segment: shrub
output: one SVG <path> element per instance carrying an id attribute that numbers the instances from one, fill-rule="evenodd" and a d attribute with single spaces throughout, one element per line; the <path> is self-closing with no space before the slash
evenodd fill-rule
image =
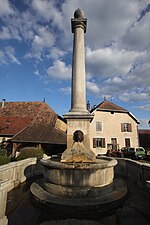
<path id="1" fill-rule="evenodd" d="M 41 158 L 43 157 L 43 150 L 41 148 L 33 147 L 25 147 L 21 149 L 20 152 L 19 157 L 18 155 L 17 160 L 22 160 L 28 158 L 34 157 Z"/>
<path id="2" fill-rule="evenodd" d="M 4 156 L 2 157 L 7 156 L 7 150 L 5 149 L 0 149 L 0 156 Z"/>
<path id="3" fill-rule="evenodd" d="M 7 157 L 3 155 L 0 155 L 0 165 L 2 165 L 6 164 L 10 162 L 10 159 Z"/>

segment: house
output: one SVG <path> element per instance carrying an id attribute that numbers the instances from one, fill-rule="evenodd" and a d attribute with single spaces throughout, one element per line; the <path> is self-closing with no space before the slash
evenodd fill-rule
<path id="1" fill-rule="evenodd" d="M 90 125 L 90 129 L 91 139 L 90 144 L 91 149 L 97 154 L 104 154 L 109 150 L 115 150 L 123 148 L 121 147 L 139 146 L 138 131 L 138 125 L 139 123 L 137 119 L 129 112 L 125 109 L 121 107 L 116 105 L 113 103 L 106 100 L 103 101 L 103 102 L 96 106 L 90 111 L 90 112 L 95 115 Z"/>
<path id="2" fill-rule="evenodd" d="M 0 103 L 1 107 L 0 108 L 0 138 L 2 142 L 8 145 L 9 144 L 13 150 L 14 154 L 16 150 L 26 146 L 40 146 L 51 153 L 57 151 L 55 152 L 63 151 L 66 147 L 66 124 L 63 118 L 59 116 L 44 102 L 8 102 L 4 101 Z"/>

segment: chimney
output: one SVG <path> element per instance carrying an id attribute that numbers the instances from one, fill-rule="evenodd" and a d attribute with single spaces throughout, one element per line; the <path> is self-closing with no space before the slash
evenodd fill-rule
<path id="1" fill-rule="evenodd" d="M 90 102 L 88 100 L 87 105 L 87 109 L 90 113 Z"/>
<path id="2" fill-rule="evenodd" d="M 2 99 L 2 109 L 5 105 L 6 99 Z"/>

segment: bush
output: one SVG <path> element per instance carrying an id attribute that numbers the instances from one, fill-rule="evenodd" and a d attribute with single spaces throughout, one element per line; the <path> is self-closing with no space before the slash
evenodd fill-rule
<path id="1" fill-rule="evenodd" d="M 10 159 L 7 157 L 3 155 L 0 155 L 0 165 L 2 165 L 6 164 L 10 162 Z"/>
<path id="2" fill-rule="evenodd" d="M 17 160 L 22 160 L 28 158 L 34 157 L 41 158 L 43 157 L 43 150 L 41 148 L 31 147 L 25 147 L 21 149 L 20 152 L 19 157 L 18 155 Z"/>
<path id="3" fill-rule="evenodd" d="M 5 149 L 0 149 L 0 156 L 4 156 L 2 157 L 7 156 L 7 150 Z"/>

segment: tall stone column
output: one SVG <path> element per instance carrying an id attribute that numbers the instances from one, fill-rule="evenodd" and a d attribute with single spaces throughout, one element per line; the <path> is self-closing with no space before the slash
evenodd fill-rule
<path id="1" fill-rule="evenodd" d="M 71 19 L 72 31 L 74 35 L 73 49 L 72 64 L 72 78 L 71 107 L 70 111 L 66 114 L 65 113 L 64 117 L 67 121 L 67 148 L 71 147 L 73 143 L 73 133 L 77 130 L 81 130 L 84 134 L 84 144 L 88 149 L 90 146 L 90 136 L 89 132 L 90 128 L 90 122 L 94 116 L 90 114 L 90 113 L 86 108 L 86 84 L 85 63 L 84 38 L 84 33 L 86 33 L 87 18 L 84 18 L 84 14 L 82 10 L 81 9 L 77 9 L 74 13 L 74 18 Z"/>
<path id="2" fill-rule="evenodd" d="M 86 85 L 85 66 L 85 61 L 84 42 L 84 34 L 86 31 L 87 20 L 84 16 L 83 12 L 81 9 L 77 9 L 74 14 L 74 18 L 72 20 L 71 18 L 72 32 L 73 33 L 74 33 L 73 53 L 72 66 L 72 86 L 71 105 L 71 112 L 86 113 L 87 113 L 86 106 Z"/>

